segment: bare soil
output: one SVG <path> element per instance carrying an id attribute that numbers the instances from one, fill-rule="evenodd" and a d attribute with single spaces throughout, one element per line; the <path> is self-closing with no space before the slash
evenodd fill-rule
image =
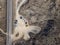
<path id="1" fill-rule="evenodd" d="M 40 26 L 42 28 L 40 33 L 36 35 L 35 35 L 31 33 L 29 33 L 31 37 L 31 39 L 27 41 L 25 41 L 22 39 L 23 40 L 19 40 L 14 44 L 17 45 L 60 45 L 60 0 L 29 0 L 26 4 L 22 6 L 20 11 L 19 11 L 21 15 L 23 15 L 28 21 L 29 19 L 29 24 L 32 25 Z M 6 0 L 0 0 L 0 28 L 2 28 L 5 32 L 6 30 L 6 15 L 7 17 L 6 11 L 7 7 L 6 9 Z M 4 35 L 0 32 L 0 45 L 5 45 L 6 41 L 4 40 L 6 40 L 6 36 Z M 13 0 L 13 6 L 14 4 L 13 9 L 13 18 L 15 15 L 15 0 Z M 51 21 L 53 26 L 52 25 L 50 29 L 48 25 L 47 27 L 47 24 L 49 20 L 53 20 Z M 21 3 L 21 0 L 20 1 Z M 49 28 L 49 29 L 48 30 L 48 28 Z M 46 30 L 45 31 L 45 29 L 46 29 Z"/>

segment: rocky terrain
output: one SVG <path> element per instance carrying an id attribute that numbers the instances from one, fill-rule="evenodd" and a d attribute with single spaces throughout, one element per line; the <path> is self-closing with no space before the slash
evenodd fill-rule
<path id="1" fill-rule="evenodd" d="M 22 15 L 28 20 L 30 25 L 34 25 L 42 27 L 41 28 L 41 32 L 39 34 L 35 35 L 31 33 L 29 33 L 31 37 L 31 39 L 27 41 L 23 40 L 24 39 L 20 40 L 19 40 L 13 43 L 13 45 L 60 45 L 60 0 L 29 0 L 26 4 L 22 6 L 20 11 L 19 11 L 21 15 Z M 6 0 L 0 0 L 0 28 L 2 28 L 5 32 L 6 30 Z M 6 40 L 5 42 L 6 38 L 5 35 L 3 35 L 0 31 L 0 39 L 1 37 L 0 45 L 5 45 L 5 44 Z M 15 2 L 14 4 L 15 0 L 13 0 L 14 5 L 13 3 L 13 5 L 15 6 Z M 14 7 L 13 8 L 13 12 L 14 11 Z M 15 14 L 14 12 L 12 13 Z M 20 1 L 21 3 L 21 0 Z"/>

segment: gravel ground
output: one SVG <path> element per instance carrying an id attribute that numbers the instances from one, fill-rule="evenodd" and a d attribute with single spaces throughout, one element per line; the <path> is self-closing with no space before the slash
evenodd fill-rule
<path id="1" fill-rule="evenodd" d="M 0 0 L 0 28 L 4 30 L 5 32 L 6 30 L 6 0 Z M 6 41 L 6 36 L 4 35 L 0 32 L 0 45 L 5 45 Z"/>
<path id="2" fill-rule="evenodd" d="M 27 41 L 22 40 L 24 39 L 20 40 L 19 40 L 12 44 L 19 45 L 60 45 L 60 0 L 29 0 L 26 4 L 21 7 L 20 14 L 22 14 L 28 21 L 29 19 L 29 24 L 32 25 L 40 26 L 42 28 L 40 33 L 36 35 L 35 35 L 31 33 L 29 33 L 31 37 L 31 39 Z M 0 28 L 4 29 L 5 32 L 6 29 L 6 0 L 0 0 Z M 1 32 L 0 35 L 0 39 L 1 37 L 2 41 L 0 41 L 0 45 L 5 45 L 5 38 L 6 40 L 5 36 L 5 34 L 4 36 Z M 14 4 L 15 0 L 13 0 L 14 6 L 13 7 L 13 16 L 15 14 L 14 11 L 15 11 L 14 8 L 15 9 L 14 5 L 15 6 L 15 2 Z"/>

